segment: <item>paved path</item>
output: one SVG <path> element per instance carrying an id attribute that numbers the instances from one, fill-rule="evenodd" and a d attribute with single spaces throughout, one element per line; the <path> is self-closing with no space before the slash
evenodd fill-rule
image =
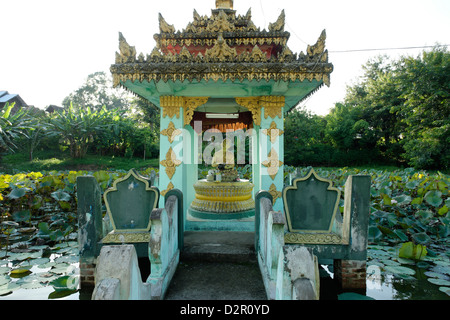
<path id="1" fill-rule="evenodd" d="M 227 232 L 223 231 L 205 232 L 194 232 L 185 232 L 185 247 L 181 255 L 179 264 L 166 294 L 165 300 L 267 300 L 266 293 L 254 250 L 254 233 L 246 232 Z"/>

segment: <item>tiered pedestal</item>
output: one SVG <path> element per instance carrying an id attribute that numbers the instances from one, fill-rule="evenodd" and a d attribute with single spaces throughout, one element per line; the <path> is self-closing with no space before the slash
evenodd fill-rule
<path id="1" fill-rule="evenodd" d="M 190 210 L 190 214 L 195 217 L 203 219 L 240 219 L 252 216 L 254 215 L 255 203 L 252 197 L 252 190 L 254 185 L 247 180 L 243 180 L 235 182 L 226 182 L 208 181 L 204 179 L 198 181 L 193 185 L 196 193 L 195 198 L 191 204 Z"/>

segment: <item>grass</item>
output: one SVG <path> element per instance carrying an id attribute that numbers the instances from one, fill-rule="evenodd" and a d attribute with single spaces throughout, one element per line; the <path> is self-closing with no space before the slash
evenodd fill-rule
<path id="1" fill-rule="evenodd" d="M 129 170 L 132 168 L 138 169 L 148 167 L 158 168 L 159 164 L 159 160 L 155 159 L 129 158 L 109 156 L 89 155 L 80 159 L 73 159 L 66 153 L 43 152 L 35 155 L 35 158 L 30 162 L 28 156 L 23 153 L 17 153 L 4 156 L 0 159 L 0 172 L 9 173 L 20 172 L 62 170 L 86 170 L 90 171 L 111 169 L 112 170 Z"/>

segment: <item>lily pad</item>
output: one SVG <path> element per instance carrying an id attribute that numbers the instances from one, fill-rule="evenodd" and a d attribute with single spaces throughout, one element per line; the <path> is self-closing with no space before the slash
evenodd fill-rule
<path id="1" fill-rule="evenodd" d="M 51 261 L 50 260 L 49 258 L 35 258 L 37 259 L 33 259 L 28 262 L 32 265 L 43 265 Z"/>
<path id="2" fill-rule="evenodd" d="M 22 197 L 26 194 L 27 189 L 23 188 L 15 188 L 17 189 L 13 189 L 7 197 L 11 199 L 18 199 Z"/>
<path id="3" fill-rule="evenodd" d="M 439 207 L 442 203 L 443 201 L 441 197 L 443 193 L 437 190 L 431 190 L 426 193 L 424 198 L 427 203 L 435 207 Z"/>
<path id="4" fill-rule="evenodd" d="M 50 268 L 56 265 L 57 264 L 53 261 L 51 261 L 40 265 L 38 265 L 38 268 L 43 269 Z"/>
<path id="5" fill-rule="evenodd" d="M 3 274 L 9 273 L 10 272 L 10 268 L 8 267 L 0 267 L 0 275 Z"/>
<path id="6" fill-rule="evenodd" d="M 21 288 L 26 289 L 37 289 L 45 287 L 38 281 L 35 280 L 31 281 L 23 282 L 20 286 Z"/>
<path id="7" fill-rule="evenodd" d="M 3 275 L 1 276 L 0 277 L 0 286 L 4 285 L 11 281 L 10 277 L 7 275 Z"/>
<path id="8" fill-rule="evenodd" d="M 445 286 L 450 286 L 450 281 L 442 279 L 434 278 L 427 278 L 428 281 L 436 285 Z"/>
<path id="9" fill-rule="evenodd" d="M 31 272 L 30 270 L 32 266 L 30 265 L 22 265 L 18 267 L 18 268 L 11 270 L 10 274 L 13 275 L 19 275 Z"/>
<path id="10" fill-rule="evenodd" d="M 372 298 L 367 296 L 352 292 L 348 292 L 338 295 L 338 300 L 376 300 Z"/>
<path id="11" fill-rule="evenodd" d="M 67 193 L 60 189 L 56 191 L 51 193 L 52 198 L 53 198 L 58 201 L 64 201 L 66 202 L 71 200 L 71 196 Z"/>
<path id="12" fill-rule="evenodd" d="M 74 276 L 70 275 L 72 276 L 63 276 L 56 279 L 50 282 L 50 285 L 56 290 L 73 290 L 77 289 L 78 285 L 78 277 Z"/>
<path id="13" fill-rule="evenodd" d="M 62 298 L 68 296 L 77 292 L 79 290 L 58 290 L 49 294 L 48 299 L 57 299 Z"/>
<path id="14" fill-rule="evenodd" d="M 19 285 L 14 282 L 10 282 L 4 285 L 0 286 L 0 296 L 6 295 L 9 294 L 15 290 L 19 289 L 20 287 Z"/>
<path id="15" fill-rule="evenodd" d="M 423 275 L 427 275 L 425 276 L 432 278 L 436 278 L 440 279 L 447 280 L 450 278 L 444 274 L 431 271 L 427 271 L 423 273 L 425 274 Z"/>
<path id="16" fill-rule="evenodd" d="M 385 269 L 387 271 L 394 274 L 399 275 L 414 275 L 415 273 L 415 271 L 414 270 L 407 267 L 399 266 L 386 266 Z"/>
<path id="17" fill-rule="evenodd" d="M 50 272 L 58 274 L 63 274 L 69 272 L 70 272 L 73 270 L 73 266 L 69 265 L 71 264 L 64 263 L 61 263 L 57 264 L 51 269 L 48 271 Z"/>
<path id="18" fill-rule="evenodd" d="M 449 296 L 450 296 L 450 287 L 439 287 L 439 290 L 443 292 Z"/>

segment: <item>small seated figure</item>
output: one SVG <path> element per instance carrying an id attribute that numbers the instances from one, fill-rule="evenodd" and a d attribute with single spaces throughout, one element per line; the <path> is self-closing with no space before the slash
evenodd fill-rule
<path id="1" fill-rule="evenodd" d="M 234 168 L 234 153 L 232 149 L 233 145 L 228 138 L 223 141 L 222 145 L 222 149 L 218 150 L 214 155 L 212 161 L 212 166 L 218 169 L 221 176 L 221 182 L 231 182 L 238 181 L 239 178 L 238 173 Z"/>

